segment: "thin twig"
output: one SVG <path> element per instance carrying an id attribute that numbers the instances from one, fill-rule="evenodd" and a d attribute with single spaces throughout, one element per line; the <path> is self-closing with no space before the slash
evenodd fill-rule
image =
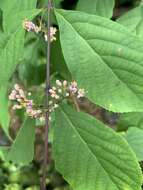
<path id="1" fill-rule="evenodd" d="M 73 96 L 71 97 L 74 104 L 77 112 L 80 112 L 80 109 L 77 101 L 75 97 Z"/>
<path id="2" fill-rule="evenodd" d="M 49 122 L 49 96 L 50 80 L 50 59 L 51 51 L 50 34 L 51 18 L 51 10 L 52 6 L 51 4 L 51 0 L 48 0 L 48 17 L 47 26 L 48 34 L 47 32 L 48 37 L 47 48 L 47 58 L 46 75 L 46 96 L 45 107 L 47 107 L 48 108 L 45 114 L 45 130 L 44 147 L 44 153 L 43 170 L 43 174 L 41 184 L 41 190 L 46 190 L 46 175 L 47 171 L 48 155 L 48 138 Z"/>

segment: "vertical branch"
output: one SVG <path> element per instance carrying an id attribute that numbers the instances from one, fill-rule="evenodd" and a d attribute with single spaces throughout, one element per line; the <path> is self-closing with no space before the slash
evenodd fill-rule
<path id="1" fill-rule="evenodd" d="M 47 58 L 46 75 L 46 94 L 45 107 L 47 107 L 47 110 L 45 114 L 45 130 L 44 147 L 44 153 L 43 170 L 43 174 L 41 184 L 41 190 L 46 190 L 46 175 L 47 171 L 48 155 L 48 138 L 49 122 L 49 96 L 50 80 L 50 59 L 51 51 L 50 34 L 51 18 L 51 7 L 52 9 L 51 1 L 53 0 L 48 0 L 48 13 L 47 30 L 48 30 L 47 33 L 48 37 L 47 48 Z"/>

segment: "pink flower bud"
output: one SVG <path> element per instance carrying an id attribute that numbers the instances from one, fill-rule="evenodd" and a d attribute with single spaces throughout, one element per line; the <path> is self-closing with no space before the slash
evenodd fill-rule
<path id="1" fill-rule="evenodd" d="M 19 91 L 20 87 L 18 84 L 15 84 L 14 86 L 15 90 Z"/>
<path id="2" fill-rule="evenodd" d="M 67 82 L 65 79 L 63 82 L 63 86 L 66 87 L 68 83 Z"/>
<path id="3" fill-rule="evenodd" d="M 62 82 L 60 80 L 56 80 L 57 87 L 58 86 L 62 86 Z"/>

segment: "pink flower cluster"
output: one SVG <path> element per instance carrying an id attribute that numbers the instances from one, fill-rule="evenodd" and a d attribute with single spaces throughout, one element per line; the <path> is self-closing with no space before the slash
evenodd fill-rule
<path id="1" fill-rule="evenodd" d="M 14 110 L 21 109 L 25 108 L 26 110 L 27 115 L 32 118 L 40 118 L 38 119 L 43 120 L 43 115 L 41 110 L 39 109 L 35 109 L 34 106 L 35 106 L 32 99 L 28 99 L 25 94 L 22 88 L 17 84 L 16 85 L 15 83 L 14 88 L 10 94 L 9 96 L 9 100 L 15 101 L 16 104 L 13 107 Z M 31 93 L 26 94 L 29 96 L 31 96 Z"/>
<path id="2" fill-rule="evenodd" d="M 46 43 L 48 40 L 48 36 L 46 32 L 45 33 L 45 28 L 44 30 L 40 27 L 39 27 L 33 23 L 33 22 L 28 20 L 24 20 L 23 23 L 23 27 L 26 31 L 31 32 L 39 33 L 40 32 L 44 32 L 44 36 Z M 57 29 L 54 27 L 50 27 L 50 41 L 52 42 L 56 40 L 55 33 L 56 35 Z"/>
<path id="3" fill-rule="evenodd" d="M 56 80 L 56 85 L 51 88 L 50 89 L 49 91 L 51 99 L 49 103 L 49 113 L 53 112 L 58 106 L 60 102 L 66 98 L 70 98 L 74 97 L 77 98 L 81 98 L 85 96 L 85 90 L 80 88 L 79 89 L 76 81 L 74 81 L 70 82 L 70 83 L 65 80 L 65 81 Z M 44 108 L 44 106 L 39 109 L 36 107 L 39 107 L 35 105 L 32 99 L 27 98 L 27 96 L 31 96 L 31 92 L 26 94 L 21 87 L 17 84 L 15 84 L 13 89 L 9 96 L 9 100 L 11 100 L 15 102 L 15 103 L 12 108 L 15 110 L 20 109 L 25 109 L 27 115 L 32 118 L 37 118 L 41 120 L 41 121 L 45 121 L 45 116 L 44 118 L 45 112 L 46 110 L 47 112 L 47 108 Z M 51 120 L 51 117 L 49 117 L 49 120 Z"/>
<path id="4" fill-rule="evenodd" d="M 55 27 L 50 27 L 50 40 L 51 42 L 56 41 L 56 37 L 55 37 L 57 30 Z M 46 43 L 48 40 L 48 35 L 46 33 L 44 36 L 45 38 Z"/>
<path id="5" fill-rule="evenodd" d="M 58 100 L 64 97 L 64 98 L 66 97 L 75 96 L 77 98 L 81 98 L 85 96 L 85 90 L 80 88 L 79 89 L 76 81 L 73 81 L 69 83 L 67 81 L 63 81 L 63 82 L 59 80 L 56 80 L 56 88 L 54 85 L 49 91 L 50 94 L 52 99 Z"/>
<path id="6" fill-rule="evenodd" d="M 41 28 L 37 26 L 32 22 L 27 20 L 24 20 L 23 23 L 23 27 L 26 31 L 30 32 L 34 32 L 39 33 L 41 30 Z"/>

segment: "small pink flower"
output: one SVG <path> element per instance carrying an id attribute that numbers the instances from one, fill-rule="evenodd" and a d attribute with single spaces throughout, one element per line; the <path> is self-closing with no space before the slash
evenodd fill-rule
<path id="1" fill-rule="evenodd" d="M 77 83 L 78 82 L 75 81 L 71 82 L 71 83 L 69 87 L 70 92 L 74 94 L 78 91 L 77 84 Z"/>
<path id="2" fill-rule="evenodd" d="M 52 98 L 59 99 L 59 95 L 57 95 L 56 91 L 52 89 L 55 89 L 55 87 L 51 87 L 53 88 L 49 90 L 50 94 Z"/>
<path id="3" fill-rule="evenodd" d="M 15 94 L 12 94 L 12 92 L 9 96 L 9 100 L 15 100 L 16 99 Z"/>
<path id="4" fill-rule="evenodd" d="M 18 89 L 20 90 L 18 91 L 21 98 L 25 98 L 25 94 L 23 90 L 22 89 Z"/>
<path id="5" fill-rule="evenodd" d="M 20 86 L 17 84 L 14 85 L 15 90 L 19 91 L 20 90 Z"/>
<path id="6" fill-rule="evenodd" d="M 65 79 L 63 82 L 63 86 L 66 87 L 68 83 Z"/>
<path id="7" fill-rule="evenodd" d="M 26 106 L 31 107 L 33 106 L 33 100 L 27 100 Z"/>
<path id="8" fill-rule="evenodd" d="M 62 82 L 60 80 L 56 80 L 56 82 L 57 86 L 61 87 L 62 86 Z"/>

